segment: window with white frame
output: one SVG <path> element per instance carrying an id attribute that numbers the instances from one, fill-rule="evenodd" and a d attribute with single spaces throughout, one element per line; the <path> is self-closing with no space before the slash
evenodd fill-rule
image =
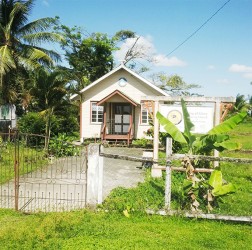
<path id="1" fill-rule="evenodd" d="M 91 122 L 94 123 L 99 123 L 103 122 L 103 115 L 104 107 L 102 106 L 97 106 L 97 103 L 95 102 L 91 102 Z"/>
<path id="2" fill-rule="evenodd" d="M 150 113 L 151 111 L 152 113 L 152 107 L 148 107 L 147 109 L 146 105 L 142 104 L 141 105 L 141 124 L 148 125 L 151 123 L 152 123 L 152 119 Z"/>

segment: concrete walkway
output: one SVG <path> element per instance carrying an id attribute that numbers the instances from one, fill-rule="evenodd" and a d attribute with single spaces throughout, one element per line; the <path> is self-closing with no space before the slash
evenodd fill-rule
<path id="1" fill-rule="evenodd" d="M 104 167 L 103 193 L 103 198 L 107 197 L 111 190 L 117 187 L 124 187 L 128 188 L 137 186 L 138 183 L 144 181 L 144 170 L 140 169 L 142 164 L 140 162 L 136 162 L 118 159 L 105 158 L 104 161 L 105 162 Z M 123 155 L 139 157 L 143 156 L 142 155 L 142 149 L 134 148 L 113 147 L 109 147 L 104 149 L 104 153 Z"/>

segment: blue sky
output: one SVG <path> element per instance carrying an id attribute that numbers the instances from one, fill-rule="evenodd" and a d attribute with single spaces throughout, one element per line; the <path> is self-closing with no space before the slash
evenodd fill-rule
<path id="1" fill-rule="evenodd" d="M 252 51 L 252 0 L 231 0 L 201 29 L 181 47 L 168 56 L 167 55 L 196 30 L 228 0 L 36 0 L 31 20 L 43 17 L 49 17 L 60 16 L 61 23 L 70 27 L 77 25 L 90 33 L 95 32 L 101 32 L 113 36 L 118 30 L 128 29 L 136 32 L 141 38 L 141 43 L 149 48 L 149 52 L 155 55 L 157 62 L 150 65 L 152 72 L 163 72 L 169 75 L 178 74 L 188 83 L 193 83 L 203 86 L 195 92 L 208 96 L 236 96 L 237 94 L 252 95 Z M 119 52 L 117 59 L 121 56 Z"/>

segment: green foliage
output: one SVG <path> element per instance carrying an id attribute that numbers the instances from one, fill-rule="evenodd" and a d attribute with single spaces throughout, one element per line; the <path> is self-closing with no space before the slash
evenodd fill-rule
<path id="1" fill-rule="evenodd" d="M 136 33 L 129 30 L 121 30 L 117 32 L 116 33 L 113 38 L 116 41 L 124 41 L 129 38 L 135 38 L 136 34 Z"/>
<path id="2" fill-rule="evenodd" d="M 160 132 L 159 130 L 159 141 L 163 147 L 166 147 L 166 141 L 167 137 L 171 137 L 169 133 L 164 132 Z M 175 153 L 183 150 L 182 144 L 180 142 L 173 140 L 172 143 L 172 149 L 174 153 L 175 151 Z M 154 133 L 153 129 L 153 125 L 151 128 L 147 130 L 146 135 L 149 136 L 153 138 Z"/>
<path id="3" fill-rule="evenodd" d="M 184 81 L 183 78 L 177 75 L 173 75 L 169 76 L 163 73 L 159 73 L 154 75 L 153 74 L 153 79 L 160 88 L 166 91 L 170 94 L 176 96 L 182 96 L 197 95 L 199 94 L 191 93 L 190 93 L 192 89 L 199 88 L 202 86 L 195 84 L 189 84 Z"/>
<path id="4" fill-rule="evenodd" d="M 128 189 L 121 187 L 119 187 L 113 190 L 103 203 L 102 207 L 107 210 L 112 211 L 119 211 L 121 212 L 127 209 L 131 211 L 144 211 L 148 208 L 157 209 L 161 209 L 164 205 L 164 178 L 152 178 L 148 170 L 146 174 L 146 179 L 144 183 L 139 183 L 137 187 Z"/>
<path id="5" fill-rule="evenodd" d="M 182 98 L 181 100 L 181 103 L 183 115 L 184 123 L 184 132 L 183 134 L 187 142 L 189 149 L 189 153 L 190 155 L 193 151 L 193 144 L 196 139 L 196 136 L 191 133 L 191 131 L 194 126 L 190 119 L 189 112 L 187 110 L 185 102 Z"/>
<path id="6" fill-rule="evenodd" d="M 218 169 L 215 169 L 211 174 L 210 178 L 209 179 L 208 184 L 213 188 L 212 193 L 213 196 L 217 197 L 225 195 L 236 191 L 235 187 L 230 183 L 226 184 L 223 184 L 222 172 Z"/>
<path id="7" fill-rule="evenodd" d="M 223 181 L 222 174 L 221 170 L 216 168 L 211 174 L 209 178 L 203 175 L 196 175 L 192 172 L 190 172 L 190 176 L 183 180 L 183 204 L 182 202 L 184 208 L 189 208 L 194 211 L 201 209 L 205 210 L 207 207 L 208 212 L 213 211 L 213 207 L 219 207 L 219 202 L 223 202 L 222 197 L 229 194 L 233 193 L 237 190 L 232 183 L 224 183 Z M 190 207 L 187 206 L 190 205 Z"/>
<path id="8" fill-rule="evenodd" d="M 137 139 L 132 141 L 132 145 L 136 147 L 146 148 L 151 147 L 152 147 L 152 141 L 148 139 L 144 138 L 140 138 L 142 139 Z"/>
<path id="9" fill-rule="evenodd" d="M 62 36 L 51 31 L 51 27 L 56 24 L 58 20 L 54 18 L 43 18 L 35 20 L 32 22 L 28 23 L 29 16 L 34 5 L 34 0 L 24 1 L 2 0 L 0 3 L 0 102 L 7 103 L 14 103 L 18 99 L 20 91 L 22 88 L 22 82 L 18 81 L 21 73 L 23 76 L 23 71 L 30 71 L 36 69 L 42 65 L 45 66 L 52 66 L 53 60 L 57 61 L 60 60 L 60 55 L 53 51 L 40 47 L 40 45 L 49 42 L 57 42 L 62 40 Z"/>
<path id="10" fill-rule="evenodd" d="M 249 102 L 247 102 L 246 97 L 244 95 L 238 94 L 237 94 L 235 103 L 234 104 L 233 108 L 233 112 L 246 112 L 251 108 Z"/>
<path id="11" fill-rule="evenodd" d="M 32 147 L 26 145 L 25 141 L 20 141 L 19 146 L 19 174 L 22 175 L 26 173 L 29 173 L 45 166 L 47 162 L 44 151 L 39 147 L 34 148 L 34 140 L 32 140 Z M 14 159 L 15 151 L 15 147 L 13 143 L 7 142 L 9 143 L 3 143 L 0 147 L 0 171 L 0 184 L 6 183 L 8 181 L 13 180 L 13 179 L 15 175 L 14 171 L 14 167 L 15 157 Z"/>
<path id="12" fill-rule="evenodd" d="M 50 154 L 57 156 L 57 157 L 70 156 L 78 155 L 80 151 L 81 150 L 74 145 L 70 143 L 73 139 L 73 138 L 68 136 L 64 133 L 62 134 L 58 134 L 58 136 L 54 138 L 52 138 L 51 142 L 50 140 L 49 149 Z"/>
<path id="13" fill-rule="evenodd" d="M 183 135 L 177 128 L 174 124 L 167 119 L 159 112 L 157 112 L 156 116 L 158 119 L 160 124 L 164 126 L 164 128 L 166 131 L 173 139 L 174 140 L 180 143 L 188 143 Z"/>
<path id="14" fill-rule="evenodd" d="M 18 120 L 18 129 L 23 133 L 33 134 L 37 134 L 40 135 L 45 134 L 45 121 L 42 116 L 38 113 L 33 112 L 29 112 L 23 116 Z"/>
<path id="15" fill-rule="evenodd" d="M 106 34 L 99 33 L 85 34 L 79 27 L 75 27 L 71 28 L 64 25 L 60 25 L 55 27 L 58 33 L 64 36 L 65 40 L 62 40 L 61 46 L 65 53 L 65 57 L 72 69 L 61 67 L 62 70 L 69 80 L 76 82 L 78 84 L 72 84 L 72 91 L 77 92 L 92 82 L 104 75 L 108 72 L 113 69 L 114 62 L 113 59 L 113 52 L 116 48 L 115 47 L 115 41 L 113 38 L 109 38 Z"/>
<path id="16" fill-rule="evenodd" d="M 178 128 L 171 122 L 158 112 L 156 115 L 160 123 L 175 141 L 182 143 L 186 143 L 189 149 L 188 154 L 195 154 L 199 153 L 204 154 L 209 154 L 214 149 L 222 152 L 224 149 L 233 150 L 240 148 L 239 144 L 235 142 L 229 141 L 229 135 L 222 133 L 227 133 L 234 128 L 245 119 L 248 113 L 239 113 L 210 130 L 207 134 L 196 137 L 191 131 L 194 126 L 190 119 L 184 99 L 181 100 L 184 122 L 184 133 L 180 132 Z M 189 204 L 191 210 L 197 210 L 201 207 L 201 204 L 206 204 L 206 200 L 208 212 L 212 210 L 212 205 L 217 205 L 217 197 L 231 193 L 235 190 L 232 184 L 222 185 L 222 173 L 218 170 L 214 171 L 208 182 L 201 175 L 194 173 L 194 166 L 199 165 L 199 161 L 195 161 L 192 165 L 190 158 L 186 157 L 183 161 L 183 165 L 186 169 L 187 176 L 183 183 L 184 205 L 187 208 Z M 214 182 L 213 180 L 218 180 L 218 182 Z M 221 178 L 218 179 L 217 176 Z"/>

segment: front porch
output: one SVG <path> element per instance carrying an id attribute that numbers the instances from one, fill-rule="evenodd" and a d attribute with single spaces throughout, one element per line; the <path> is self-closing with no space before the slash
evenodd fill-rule
<path id="1" fill-rule="evenodd" d="M 134 120 L 135 108 L 138 104 L 132 100 L 119 91 L 117 90 L 97 103 L 97 105 L 104 105 L 103 123 L 101 130 L 101 139 L 104 141 L 126 141 L 128 146 L 129 146 L 131 142 L 134 137 Z"/>
<path id="2" fill-rule="evenodd" d="M 133 137 L 133 128 L 132 115 L 129 124 L 120 125 L 122 124 L 116 124 L 114 120 L 105 122 L 102 127 L 101 133 L 101 137 L 102 141 L 116 141 L 114 142 L 121 141 L 126 141 L 128 146 L 129 146 L 132 141 Z M 120 127 L 123 126 L 123 129 L 126 130 L 125 132 L 121 131 L 116 132 L 116 128 Z"/>

